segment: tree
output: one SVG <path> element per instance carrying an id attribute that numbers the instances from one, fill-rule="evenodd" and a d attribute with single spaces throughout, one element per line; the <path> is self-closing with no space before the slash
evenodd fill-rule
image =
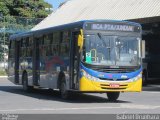
<path id="1" fill-rule="evenodd" d="M 46 2 L 43 1 L 45 0 L 0 0 L 0 10 L 3 14 L 5 16 L 9 15 L 12 16 L 28 17 L 39 18 L 44 18 L 48 16 L 48 14 L 52 13 L 51 12 L 51 11 L 46 10 L 46 8 L 52 8 L 52 5 Z"/>
<path id="2" fill-rule="evenodd" d="M 0 60 L 3 59 L 3 53 L 7 51 L 5 45 L 8 45 L 8 38 L 10 35 L 15 33 L 27 31 L 31 29 L 34 25 L 38 24 L 41 20 L 46 17 L 51 13 L 50 8 L 52 8 L 52 6 L 48 3 L 43 0 L 0 0 Z M 42 19 L 38 19 L 39 18 L 40 18 Z"/>

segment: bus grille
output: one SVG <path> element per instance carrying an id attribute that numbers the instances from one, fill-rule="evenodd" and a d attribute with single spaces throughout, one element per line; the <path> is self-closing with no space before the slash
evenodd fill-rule
<path id="1" fill-rule="evenodd" d="M 116 79 L 116 80 L 105 78 L 98 78 L 102 80 L 113 81 L 126 81 L 130 79 Z"/>

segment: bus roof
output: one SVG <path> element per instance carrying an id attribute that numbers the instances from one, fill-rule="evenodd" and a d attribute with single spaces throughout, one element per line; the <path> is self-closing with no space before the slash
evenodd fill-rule
<path id="1" fill-rule="evenodd" d="M 10 36 L 10 40 L 20 39 L 24 37 L 34 36 L 38 36 L 42 34 L 40 33 L 48 33 L 52 31 L 59 31 L 63 29 L 68 30 L 66 29 L 71 29 L 78 28 L 76 29 L 80 28 L 83 28 L 85 23 L 94 22 L 100 22 L 104 23 L 105 22 L 120 23 L 124 23 L 136 26 L 141 26 L 139 23 L 127 21 L 111 20 L 82 20 L 84 21 L 80 21 L 72 23 L 62 25 L 58 26 L 51 27 L 39 30 L 32 31 L 21 33 L 15 34 Z"/>

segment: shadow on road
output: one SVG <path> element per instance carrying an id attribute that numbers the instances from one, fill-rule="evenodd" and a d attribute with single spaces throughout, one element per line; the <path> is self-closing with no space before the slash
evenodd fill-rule
<path id="1" fill-rule="evenodd" d="M 143 91 L 151 91 L 160 92 L 160 83 L 159 85 L 151 84 L 143 87 Z"/>
<path id="2" fill-rule="evenodd" d="M 72 103 L 113 103 L 109 101 L 108 100 L 106 95 L 106 98 L 98 96 L 97 97 L 95 93 L 95 96 L 91 94 L 92 95 L 88 94 L 84 94 L 76 93 L 77 94 L 73 93 L 72 96 L 73 97 L 69 100 L 64 100 L 60 98 L 60 95 L 58 91 L 54 91 L 46 89 L 34 89 L 32 92 L 28 93 L 24 91 L 23 90 L 21 86 L 0 86 L 0 91 L 2 91 L 6 92 L 20 95 L 25 96 L 31 97 L 33 98 L 45 100 L 58 101 Z M 116 100 L 118 101 L 114 102 L 115 104 L 118 103 L 131 103 L 127 101 Z"/>

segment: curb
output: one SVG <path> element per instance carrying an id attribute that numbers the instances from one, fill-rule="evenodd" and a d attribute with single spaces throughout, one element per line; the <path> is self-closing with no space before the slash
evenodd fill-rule
<path id="1" fill-rule="evenodd" d="M 7 78 L 9 76 L 0 76 L 0 78 Z"/>

